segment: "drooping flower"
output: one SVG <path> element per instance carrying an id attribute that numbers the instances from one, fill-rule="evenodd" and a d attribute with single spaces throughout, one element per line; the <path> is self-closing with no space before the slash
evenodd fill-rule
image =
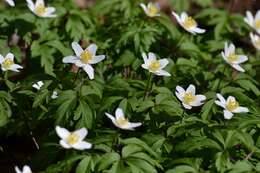
<path id="1" fill-rule="evenodd" d="M 34 88 L 38 90 L 42 89 L 40 88 L 45 84 L 41 81 L 39 81 L 35 83 L 31 86 Z"/>
<path id="2" fill-rule="evenodd" d="M 143 66 L 141 67 L 156 75 L 161 76 L 171 76 L 171 74 L 164 70 L 162 69 L 166 67 L 169 62 L 167 59 L 162 59 L 158 60 L 156 59 L 156 55 L 154 53 L 150 52 L 148 54 L 148 58 L 147 55 L 144 53 L 142 53 L 143 61 L 144 59 L 144 64 L 140 65 Z"/>
<path id="3" fill-rule="evenodd" d="M 70 63 L 74 64 L 78 67 L 82 67 L 83 69 L 88 75 L 90 79 L 94 79 L 94 70 L 91 64 L 95 64 L 105 59 L 105 55 L 96 55 L 97 48 L 98 48 L 96 44 L 93 44 L 89 45 L 84 51 L 81 47 L 77 42 L 74 42 L 71 44 L 76 56 L 68 56 L 63 58 L 63 63 Z"/>
<path id="4" fill-rule="evenodd" d="M 36 15 L 40 17 L 47 18 L 52 18 L 57 16 L 58 15 L 54 14 L 56 10 L 54 7 L 46 7 L 45 4 L 44 0 L 36 0 L 36 1 L 35 5 L 32 0 L 25 0 L 27 1 L 27 5 L 30 10 Z"/>
<path id="5" fill-rule="evenodd" d="M 152 17 L 160 16 L 160 7 L 158 3 L 155 3 L 149 2 L 147 6 L 145 4 L 141 3 L 140 5 L 142 9 L 143 9 L 147 16 Z"/>
<path id="6" fill-rule="evenodd" d="M 235 48 L 234 44 L 231 43 L 229 46 L 227 42 L 225 44 L 224 53 L 222 50 L 222 53 L 221 53 L 224 60 L 229 64 L 235 69 L 238 71 L 242 72 L 246 72 L 245 71 L 240 65 L 242 63 L 248 60 L 248 57 L 244 55 L 237 55 L 235 52 Z"/>
<path id="7" fill-rule="evenodd" d="M 201 34 L 205 32 L 207 30 L 199 28 L 197 22 L 190 16 L 188 16 L 186 12 L 182 12 L 180 16 L 176 13 L 173 11 L 172 10 L 172 15 L 176 18 L 177 22 L 187 31 L 195 35 L 197 34 Z"/>
<path id="8" fill-rule="evenodd" d="M 186 92 L 182 87 L 178 86 L 176 87 L 176 91 L 175 93 L 178 98 L 182 103 L 183 107 L 187 109 L 191 109 L 193 107 L 200 106 L 205 103 L 203 101 L 207 100 L 205 99 L 207 98 L 203 95 L 197 95 L 195 94 L 196 90 L 195 86 L 191 84 L 190 84 L 186 90 Z"/>
<path id="9" fill-rule="evenodd" d="M 87 134 L 88 132 L 86 128 L 82 128 L 77 130 L 73 132 L 70 132 L 66 129 L 59 126 L 56 126 L 55 130 L 56 130 L 57 135 L 61 138 L 60 142 L 59 142 L 62 147 L 66 149 L 75 148 L 73 149 L 81 150 L 90 149 L 92 146 L 92 144 L 88 142 L 82 140 L 87 136 Z"/>
<path id="10" fill-rule="evenodd" d="M 23 67 L 19 65 L 14 63 L 14 55 L 12 53 L 8 53 L 4 58 L 0 53 L 0 62 L 2 71 L 6 71 L 11 70 L 9 71 L 19 72 L 19 69 L 22 69 Z"/>
<path id="11" fill-rule="evenodd" d="M 137 123 L 133 123 L 129 122 L 129 121 L 124 115 L 124 113 L 122 109 L 121 108 L 117 108 L 115 113 L 115 117 L 108 113 L 105 113 L 105 114 L 112 122 L 115 126 L 121 129 L 126 130 L 135 130 L 133 129 L 142 125 L 142 123 L 138 122 Z"/>
<path id="12" fill-rule="evenodd" d="M 5 0 L 10 6 L 14 7 L 15 5 L 14 1 L 12 0 Z"/>
<path id="13" fill-rule="evenodd" d="M 58 98 L 58 94 L 57 91 L 53 91 L 52 95 L 51 96 L 52 99 L 54 99 Z"/>
<path id="14" fill-rule="evenodd" d="M 252 33 L 250 33 L 250 35 L 251 41 L 254 47 L 258 50 L 260 50 L 260 37 L 259 36 Z"/>
<path id="15" fill-rule="evenodd" d="M 15 168 L 16 173 L 32 173 L 31 168 L 27 165 L 23 166 L 23 168 L 21 171 L 16 165 Z"/>
<path id="16" fill-rule="evenodd" d="M 222 107 L 223 109 L 224 107 L 224 118 L 227 119 L 231 119 L 233 117 L 233 113 L 244 113 L 249 112 L 248 108 L 247 107 L 243 107 L 239 106 L 239 104 L 233 96 L 229 96 L 226 101 L 225 99 L 222 95 L 218 93 L 217 96 L 218 99 L 220 99 L 215 101 L 215 102 L 217 105 Z"/>
<path id="17" fill-rule="evenodd" d="M 260 10 L 258 10 L 255 16 L 255 18 L 250 11 L 247 11 L 246 13 L 246 17 L 244 19 L 245 22 L 250 26 L 257 32 L 260 34 Z"/>

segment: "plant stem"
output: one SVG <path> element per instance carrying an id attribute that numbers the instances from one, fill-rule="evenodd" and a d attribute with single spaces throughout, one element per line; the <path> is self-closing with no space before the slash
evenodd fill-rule
<path id="1" fill-rule="evenodd" d="M 254 151 L 251 151 L 245 158 L 245 160 L 249 160 L 252 155 L 253 155 Z"/>
<path id="2" fill-rule="evenodd" d="M 145 92 L 143 98 L 143 102 L 147 96 L 147 93 L 149 88 L 150 82 L 152 75 L 152 73 L 150 73 L 148 79 L 147 84 L 145 90 Z"/>
<path id="3" fill-rule="evenodd" d="M 73 80 L 73 85 L 74 85 L 77 79 L 81 69 L 79 67 L 77 71 L 77 72 Z"/>

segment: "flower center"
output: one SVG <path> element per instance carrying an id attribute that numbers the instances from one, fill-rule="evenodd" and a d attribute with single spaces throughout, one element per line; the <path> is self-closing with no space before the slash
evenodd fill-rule
<path id="1" fill-rule="evenodd" d="M 3 63 L 2 64 L 3 68 L 7 69 L 11 67 L 11 65 L 15 64 L 14 63 L 13 60 L 9 59 L 5 59 Z"/>
<path id="2" fill-rule="evenodd" d="M 255 20 L 255 25 L 256 29 L 260 29 L 260 20 L 258 19 L 259 20 Z"/>
<path id="3" fill-rule="evenodd" d="M 36 5 L 35 12 L 37 15 L 41 16 L 46 12 L 46 8 L 45 8 L 44 4 L 39 4 L 37 7 Z"/>
<path id="4" fill-rule="evenodd" d="M 159 11 L 158 7 L 155 5 L 151 4 L 148 9 L 148 14 L 151 16 L 155 16 Z"/>
<path id="5" fill-rule="evenodd" d="M 238 56 L 235 54 L 230 54 L 228 57 L 228 61 L 232 63 L 237 61 L 238 60 Z"/>
<path id="6" fill-rule="evenodd" d="M 190 92 L 188 92 L 184 94 L 183 101 L 185 104 L 189 104 L 194 101 L 195 101 L 196 97 Z"/>
<path id="7" fill-rule="evenodd" d="M 67 138 L 66 140 L 68 144 L 72 145 L 77 143 L 78 142 L 80 137 L 76 134 L 75 133 L 71 133 Z"/>
<path id="8" fill-rule="evenodd" d="M 236 101 L 230 101 L 226 104 L 226 108 L 230 111 L 232 111 L 239 107 L 239 103 Z"/>
<path id="9" fill-rule="evenodd" d="M 88 63 L 90 59 L 91 61 L 92 58 L 92 54 L 88 51 L 83 51 L 80 56 L 81 61 L 84 63 Z"/>
<path id="10" fill-rule="evenodd" d="M 156 60 L 154 60 L 150 63 L 149 68 L 151 71 L 157 71 L 160 67 L 160 62 Z"/>
<path id="11" fill-rule="evenodd" d="M 128 124 L 129 121 L 127 121 L 129 120 L 123 117 L 121 117 L 117 119 L 116 122 L 119 126 L 123 126 Z"/>
<path id="12" fill-rule="evenodd" d="M 190 28 L 196 27 L 197 26 L 197 22 L 191 17 L 187 17 L 185 20 L 183 26 L 184 24 L 184 27 L 189 29 Z"/>

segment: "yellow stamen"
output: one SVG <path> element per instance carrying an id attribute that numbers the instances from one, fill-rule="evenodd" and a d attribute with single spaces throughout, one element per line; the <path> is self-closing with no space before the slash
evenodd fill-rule
<path id="1" fill-rule="evenodd" d="M 239 103 L 236 101 L 235 100 L 227 102 L 226 107 L 229 111 L 232 111 L 239 107 Z"/>
<path id="2" fill-rule="evenodd" d="M 46 13 L 46 9 L 44 5 L 45 4 L 38 4 L 40 5 L 36 6 L 35 11 L 36 14 L 40 16 L 44 15 L 45 11 Z"/>
<path id="3" fill-rule="evenodd" d="M 185 104 L 189 104 L 194 101 L 195 101 L 196 98 L 195 95 L 194 95 L 190 92 L 188 92 L 184 94 L 183 101 Z"/>
<path id="4" fill-rule="evenodd" d="M 260 29 L 260 19 L 256 20 L 255 21 L 255 25 L 256 29 Z"/>
<path id="5" fill-rule="evenodd" d="M 68 144 L 72 145 L 77 143 L 78 142 L 80 137 L 76 134 L 75 133 L 71 133 L 67 138 L 66 140 Z"/>
<path id="6" fill-rule="evenodd" d="M 9 59 L 6 58 L 3 62 L 2 65 L 3 68 L 7 69 L 11 67 L 11 65 L 15 64 L 14 63 L 13 60 Z"/>
<path id="7" fill-rule="evenodd" d="M 189 29 L 190 28 L 196 27 L 197 26 L 197 22 L 191 17 L 187 17 L 185 20 L 183 26 L 184 24 L 184 27 Z"/>
<path id="8" fill-rule="evenodd" d="M 86 50 L 87 51 L 83 51 L 80 56 L 81 61 L 84 63 L 88 63 L 92 58 L 92 54 L 88 51 Z"/>
<path id="9" fill-rule="evenodd" d="M 232 63 L 237 61 L 238 60 L 238 56 L 235 54 L 230 54 L 227 58 L 229 62 L 231 62 Z"/>
<path id="10" fill-rule="evenodd" d="M 127 121 L 129 120 L 123 117 L 121 117 L 117 119 L 116 122 L 119 126 L 123 126 L 128 124 L 129 121 Z"/>
<path id="11" fill-rule="evenodd" d="M 161 66 L 159 61 L 155 60 L 154 60 L 150 63 L 149 68 L 151 71 L 155 71 L 159 70 L 160 66 Z"/>
<path id="12" fill-rule="evenodd" d="M 154 16 L 159 12 L 159 8 L 157 6 L 153 4 L 151 4 L 148 8 L 148 13 L 150 16 Z"/>

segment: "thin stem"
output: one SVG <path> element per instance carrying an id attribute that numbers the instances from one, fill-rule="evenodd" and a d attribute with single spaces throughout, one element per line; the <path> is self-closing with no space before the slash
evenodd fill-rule
<path id="1" fill-rule="evenodd" d="M 73 80 L 73 85 L 74 85 L 78 77 L 79 73 L 81 69 L 79 68 L 77 71 L 77 72 Z"/>
<path id="2" fill-rule="evenodd" d="M 254 151 L 251 151 L 245 158 L 245 160 L 249 160 L 252 155 L 253 155 Z"/>
<path id="3" fill-rule="evenodd" d="M 148 79 L 147 84 L 145 90 L 145 92 L 143 98 L 143 102 L 147 96 L 147 93 L 149 88 L 150 82 L 152 75 L 152 73 L 150 73 Z"/>

